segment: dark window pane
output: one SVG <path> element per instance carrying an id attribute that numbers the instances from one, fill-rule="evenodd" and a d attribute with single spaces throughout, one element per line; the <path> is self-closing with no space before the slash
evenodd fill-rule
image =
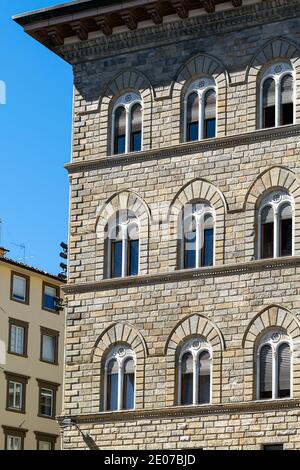
<path id="1" fill-rule="evenodd" d="M 134 389 L 135 375 L 134 371 L 135 369 L 134 362 L 132 359 L 128 359 L 126 363 L 124 368 L 124 372 L 123 395 L 123 408 L 126 409 L 133 409 L 134 407 Z"/>
<path id="2" fill-rule="evenodd" d="M 139 265 L 139 240 L 128 240 L 128 258 L 129 256 L 128 265 L 128 275 L 130 276 L 134 275 L 138 275 Z"/>
<path id="3" fill-rule="evenodd" d="M 56 308 L 56 302 L 57 292 L 56 288 L 49 286 L 45 286 L 44 291 L 44 308 L 51 310 L 55 310 Z"/>
<path id="4" fill-rule="evenodd" d="M 284 204 L 280 210 L 280 256 L 288 256 L 292 255 L 292 235 L 293 237 L 292 230 L 292 208 L 290 204 Z"/>
<path id="5" fill-rule="evenodd" d="M 292 76 L 288 75 L 282 78 L 281 87 L 281 124 L 284 125 L 292 124 L 293 122 L 294 107 L 293 104 L 293 81 Z"/>
<path id="6" fill-rule="evenodd" d="M 214 236 L 214 231 L 211 227 L 210 229 L 205 229 L 204 232 L 204 243 L 202 251 L 202 265 L 205 266 L 212 266 L 213 264 L 213 256 Z"/>
<path id="7" fill-rule="evenodd" d="M 210 403 L 210 357 L 208 352 L 204 350 L 204 352 L 200 354 L 199 361 L 199 377 L 198 400 L 198 404 Z"/>
<path id="8" fill-rule="evenodd" d="M 111 243 L 112 251 L 112 267 L 111 271 L 112 273 L 112 277 L 122 277 L 122 241 L 117 241 L 113 240 Z"/>
<path id="9" fill-rule="evenodd" d="M 214 138 L 216 135 L 216 120 L 214 119 L 205 120 L 204 138 Z"/>
<path id="10" fill-rule="evenodd" d="M 189 353 L 185 353 L 182 358 L 181 365 L 181 404 L 186 405 L 193 404 L 193 356 Z"/>
<path id="11" fill-rule="evenodd" d="M 265 445 L 263 446 L 263 450 L 283 450 L 283 444 L 272 444 L 268 445 Z"/>
<path id="12" fill-rule="evenodd" d="M 111 360 L 108 365 L 107 372 L 107 410 L 117 410 L 118 408 L 118 368 L 117 361 L 113 360 Z"/>
<path id="13" fill-rule="evenodd" d="M 191 93 L 188 98 L 187 105 L 187 141 L 193 141 L 198 140 L 199 136 L 198 134 L 199 126 L 199 98 L 197 94 L 195 93 Z"/>
<path id="14" fill-rule="evenodd" d="M 115 121 L 114 138 L 115 136 L 114 143 L 114 153 L 117 154 L 121 153 L 125 153 L 125 146 L 126 124 L 126 112 L 124 107 L 120 107 L 116 110 L 115 115 Z"/>
<path id="15" fill-rule="evenodd" d="M 272 78 L 265 80 L 263 87 L 263 128 L 275 127 L 275 82 Z"/>
<path id="16" fill-rule="evenodd" d="M 272 223 L 264 223 L 266 224 L 262 224 L 261 228 L 262 232 L 262 256 L 261 256 L 263 259 L 268 258 L 272 258 L 274 255 L 273 247 L 274 231 L 274 224 Z"/>
<path id="17" fill-rule="evenodd" d="M 141 150 L 141 146 L 142 124 L 142 109 L 140 104 L 137 104 L 133 106 L 131 113 L 131 130 L 130 147 L 130 151 L 139 151 Z"/>
<path id="18" fill-rule="evenodd" d="M 265 399 L 272 398 L 272 348 L 268 345 L 266 345 L 261 348 L 260 353 L 260 376 L 259 381 L 260 379 L 260 388 L 259 399 Z"/>
<path id="19" fill-rule="evenodd" d="M 283 398 L 290 397 L 290 392 L 291 370 L 291 359 L 290 348 L 288 344 L 283 344 L 279 347 L 278 356 L 278 397 Z"/>
<path id="20" fill-rule="evenodd" d="M 184 268 L 188 269 L 189 268 L 195 268 L 196 266 L 196 236 L 195 232 L 185 233 L 184 248 Z"/>
<path id="21" fill-rule="evenodd" d="M 214 138 L 215 136 L 216 118 L 216 94 L 214 90 L 210 90 L 206 92 L 204 100 L 204 138 Z"/>

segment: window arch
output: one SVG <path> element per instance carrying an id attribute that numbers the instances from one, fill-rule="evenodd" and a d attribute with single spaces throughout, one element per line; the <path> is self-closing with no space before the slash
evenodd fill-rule
<path id="1" fill-rule="evenodd" d="M 214 264 L 215 228 L 215 213 L 210 204 L 204 201 L 195 201 L 185 205 L 182 211 L 181 228 L 182 226 L 181 241 L 181 269 L 196 268 L 211 266 Z"/>
<path id="2" fill-rule="evenodd" d="M 129 92 L 119 97 L 114 105 L 112 113 L 112 154 L 120 154 L 139 151 L 142 150 L 142 133 L 143 107 L 142 100 L 139 93 Z"/>
<path id="3" fill-rule="evenodd" d="M 117 211 L 115 215 L 106 226 L 106 240 L 107 276 L 109 278 L 114 278 L 138 275 L 139 273 L 139 254 L 140 250 L 139 233 L 139 223 L 133 212 L 128 210 Z"/>
<path id="4" fill-rule="evenodd" d="M 293 255 L 294 214 L 294 203 L 292 197 L 282 190 L 278 190 L 267 195 L 261 202 L 258 212 L 258 258 L 260 259 L 281 257 Z"/>
<path id="5" fill-rule="evenodd" d="M 107 411 L 130 410 L 135 408 L 135 383 L 136 357 L 134 352 L 126 345 L 117 345 L 110 350 L 105 361 L 104 372 L 105 379 L 104 384 L 104 409 Z"/>
<path id="6" fill-rule="evenodd" d="M 290 338 L 283 330 L 277 329 L 272 329 L 261 339 L 257 353 L 257 399 L 265 399 L 288 398 L 292 396 L 292 344 Z"/>
<path id="7" fill-rule="evenodd" d="M 212 78 L 204 77 L 195 81 L 189 86 L 185 95 L 184 104 L 184 141 L 187 142 L 201 140 L 216 137 L 216 87 L 215 82 Z"/>
<path id="8" fill-rule="evenodd" d="M 260 114 L 260 128 L 269 128 L 293 124 L 295 119 L 295 98 L 294 94 L 295 78 L 294 71 L 290 63 L 276 63 L 267 69 L 262 78 L 260 85 L 260 101 L 261 105 Z"/>
<path id="9" fill-rule="evenodd" d="M 197 337 L 186 342 L 180 350 L 178 361 L 178 405 L 193 405 L 210 403 L 211 399 L 211 364 L 212 352 L 209 344 L 203 337 Z"/>

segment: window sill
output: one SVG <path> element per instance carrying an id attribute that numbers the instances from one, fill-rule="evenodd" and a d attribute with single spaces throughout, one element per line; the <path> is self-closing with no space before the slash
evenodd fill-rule
<path id="1" fill-rule="evenodd" d="M 12 408 L 5 407 L 7 408 L 5 410 L 9 412 L 12 412 L 20 414 L 26 414 L 26 410 L 20 410 Z"/>
<path id="2" fill-rule="evenodd" d="M 28 358 L 28 355 L 26 354 L 21 354 L 10 351 L 6 351 L 8 352 L 6 353 L 17 357 L 24 358 Z"/>
<path id="3" fill-rule="evenodd" d="M 195 269 L 176 270 L 171 272 L 165 272 L 153 274 L 148 274 L 115 279 L 105 279 L 93 282 L 70 284 L 65 285 L 62 289 L 67 294 L 71 294 L 111 290 L 115 289 L 138 286 L 144 286 L 197 279 L 217 277 L 223 277 L 229 275 L 238 275 L 269 270 L 276 269 L 300 266 L 300 256 L 292 256 L 283 258 L 276 258 L 265 260 L 256 260 L 248 262 L 232 264 L 226 264 L 210 267 Z"/>

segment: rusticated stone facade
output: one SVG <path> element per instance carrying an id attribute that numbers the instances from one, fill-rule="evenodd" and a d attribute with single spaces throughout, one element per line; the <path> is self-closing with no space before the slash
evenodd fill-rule
<path id="1" fill-rule="evenodd" d="M 85 441 L 74 427 L 64 428 L 64 448 L 139 449 L 165 448 L 258 449 L 267 444 L 283 444 L 285 449 L 300 449 L 300 298 L 299 294 L 300 262 L 300 172 L 298 163 L 300 144 L 300 77 L 299 2 L 291 0 L 267 0 L 263 1 L 244 1 L 242 7 L 234 8 L 232 3 L 216 2 L 216 11 L 194 10 L 184 19 L 172 14 L 165 17 L 160 25 L 148 20 L 113 28 L 111 36 L 97 31 L 69 36 L 57 43 L 57 36 L 33 16 L 19 21 L 27 30 L 73 65 L 75 81 L 72 162 L 66 166 L 70 175 L 70 206 L 69 279 L 65 292 L 68 300 L 64 413 L 60 420 L 69 415 L 91 437 Z M 177 220 L 184 204 L 196 199 L 206 200 L 214 207 L 216 218 L 215 258 L 213 267 L 181 271 L 178 261 Z M 264 260 L 257 260 L 257 211 L 263 196 L 275 190 L 285 190 L 294 200 L 293 256 Z M 293 345 L 291 398 L 257 401 L 257 347 L 262 334 L 275 327 L 287 334 Z M 199 335 L 213 347 L 211 404 L 179 407 L 177 399 L 178 379 L 177 355 L 182 342 Z M 106 279 L 105 226 L 114 212 L 124 209 L 133 210 L 140 223 L 140 276 L 118 279 Z M 293 125 L 259 130 L 260 82 L 265 69 L 282 62 L 291 64 L 295 74 L 295 116 Z M 185 91 L 193 79 L 208 75 L 214 78 L 217 90 L 217 138 L 183 144 L 183 105 Z M 104 362 L 108 349 L 119 343 L 129 345 L 136 355 L 136 388 L 135 411 L 104 412 Z M 111 157 L 111 114 L 115 99 L 123 93 L 138 91 L 143 101 L 143 151 Z M 86 6 L 80 20 L 93 14 Z M 75 31 L 72 20 L 66 17 L 66 22 Z M 38 36 L 39 27 L 48 37 Z"/>

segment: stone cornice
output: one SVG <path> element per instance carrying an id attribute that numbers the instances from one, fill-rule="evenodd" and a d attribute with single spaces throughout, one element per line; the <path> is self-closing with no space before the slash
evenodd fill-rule
<path id="1" fill-rule="evenodd" d="M 300 125 L 287 126 L 271 129 L 266 129 L 237 135 L 229 136 L 202 141 L 189 143 L 182 143 L 175 145 L 161 148 L 121 155 L 105 157 L 96 157 L 90 160 L 67 163 L 65 167 L 70 174 L 81 172 L 86 172 L 104 168 L 134 164 L 145 161 L 156 160 L 200 153 L 207 151 L 212 151 L 220 149 L 252 144 L 258 142 L 262 142 L 268 139 L 286 139 L 295 136 L 299 137 L 300 131 Z"/>
<path id="2" fill-rule="evenodd" d="M 72 416 L 72 420 L 79 424 L 89 424 L 134 421 L 138 420 L 161 419 L 202 416 L 214 415 L 235 414 L 278 411 L 282 411 L 296 409 L 300 409 L 300 400 L 291 400 L 284 399 L 273 401 L 259 401 L 232 403 L 216 405 L 182 406 L 167 407 L 165 408 L 148 410 L 144 409 L 131 411 L 107 412 L 77 415 Z M 59 416 L 58 421 L 60 422 L 68 416 Z"/>
<path id="3" fill-rule="evenodd" d="M 144 27 L 113 34 L 109 36 L 102 36 L 85 41 L 68 44 L 58 47 L 52 48 L 54 52 L 61 56 L 67 61 L 73 64 L 102 57 L 102 58 L 118 54 L 128 48 L 131 52 L 137 49 L 141 50 L 158 44 L 163 45 L 185 40 L 189 40 L 218 33 L 222 34 L 241 29 L 244 27 L 250 27 L 272 22 L 280 21 L 284 18 L 293 18 L 299 16 L 300 12 L 300 4 L 298 0 L 266 0 L 260 3 L 260 2 L 228 10 L 176 20 L 156 25 Z"/>
<path id="4" fill-rule="evenodd" d="M 90 283 L 86 283 L 68 284 L 62 287 L 63 292 L 68 295 L 92 292 L 113 290 L 117 289 L 177 282 L 189 280 L 193 280 L 212 277 L 220 277 L 250 273 L 276 269 L 281 269 L 300 266 L 300 257 L 288 257 L 266 260 L 258 260 L 244 263 L 216 266 L 208 268 L 181 270 L 172 272 L 146 275 L 123 278 L 115 279 L 107 279 Z"/>

